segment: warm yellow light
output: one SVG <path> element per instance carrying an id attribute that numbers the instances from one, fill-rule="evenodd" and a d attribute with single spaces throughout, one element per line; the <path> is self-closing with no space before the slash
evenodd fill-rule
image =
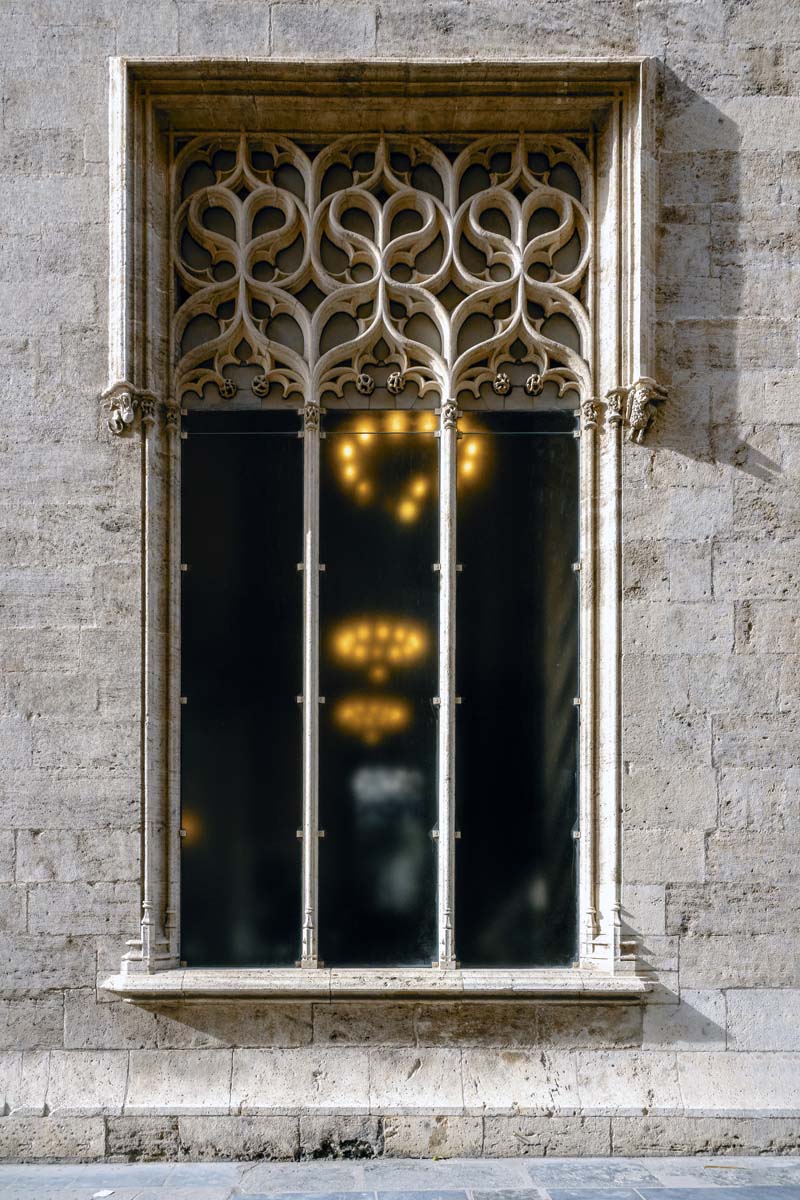
<path id="1" fill-rule="evenodd" d="M 377 683 L 385 682 L 389 675 L 387 667 L 391 664 L 408 665 L 423 658 L 427 650 L 428 638 L 424 625 L 408 619 L 398 620 L 385 616 L 361 617 L 341 625 L 333 631 L 330 644 L 334 657 L 345 665 L 366 669 L 370 679 Z"/>
<path id="2" fill-rule="evenodd" d="M 471 456 L 477 456 L 479 448 L 477 441 L 470 441 L 466 448 L 466 453 Z"/>
<path id="3" fill-rule="evenodd" d="M 414 497 L 421 498 L 426 495 L 428 488 L 428 481 L 423 477 L 421 476 L 414 480 L 411 486 L 411 492 Z"/>
<path id="4" fill-rule="evenodd" d="M 419 427 L 422 432 L 430 432 L 435 431 L 437 424 L 436 415 L 432 412 L 426 412 L 421 415 L 419 422 Z"/>
<path id="5" fill-rule="evenodd" d="M 468 475 L 474 473 L 475 465 L 474 461 L 467 461 L 463 463 L 462 468 L 463 473 Z"/>
<path id="6" fill-rule="evenodd" d="M 409 523 L 415 520 L 418 514 L 418 507 L 413 500 L 405 499 L 398 506 L 397 512 L 399 519 L 405 523 Z"/>
<path id="7" fill-rule="evenodd" d="M 407 427 L 407 414 L 399 409 L 390 413 L 388 420 L 389 428 L 391 432 L 404 432 Z"/>
<path id="8" fill-rule="evenodd" d="M 350 459 L 354 456 L 355 451 L 354 446 L 349 442 L 341 444 L 340 451 L 341 458 Z"/>
<path id="9" fill-rule="evenodd" d="M 335 723 L 348 734 L 355 736 L 368 745 L 376 745 L 389 735 L 399 732 L 411 722 L 411 706 L 404 698 L 373 697 L 365 695 L 349 697 L 334 707 L 333 714 Z"/>
<path id="10" fill-rule="evenodd" d="M 361 480 L 356 487 L 356 493 L 359 499 L 366 502 L 370 497 L 372 493 L 372 488 L 369 482 L 365 480 Z"/>

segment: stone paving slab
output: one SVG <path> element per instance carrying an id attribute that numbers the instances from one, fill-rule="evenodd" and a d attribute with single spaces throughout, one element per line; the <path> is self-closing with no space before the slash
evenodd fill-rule
<path id="1" fill-rule="evenodd" d="M 0 1164 L 0 1200 L 237 1200 L 406 1200 L 800 1200 L 800 1158 L 764 1157 L 751 1158 L 573 1159 L 423 1160 L 320 1161 L 293 1163 L 144 1163 L 31 1165 Z"/>

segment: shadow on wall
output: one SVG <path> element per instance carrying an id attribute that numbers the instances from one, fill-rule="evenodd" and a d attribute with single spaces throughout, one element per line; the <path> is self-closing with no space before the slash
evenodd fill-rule
<path id="1" fill-rule="evenodd" d="M 772 272 L 758 254 L 757 224 L 764 211 L 779 203 L 781 170 L 780 155 L 770 152 L 743 154 L 741 127 L 662 64 L 659 108 L 660 212 L 657 266 L 658 377 L 672 386 L 669 402 L 663 408 L 652 444 L 702 463 L 726 466 L 780 486 L 781 463 L 765 446 L 754 444 L 752 427 L 769 419 L 769 368 L 785 366 L 789 348 L 779 322 L 774 321 Z M 748 170 L 742 179 L 743 160 Z"/>

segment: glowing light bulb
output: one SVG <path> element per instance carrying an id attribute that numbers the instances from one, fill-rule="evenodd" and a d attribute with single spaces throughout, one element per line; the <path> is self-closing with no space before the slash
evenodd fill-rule
<path id="1" fill-rule="evenodd" d="M 355 452 L 353 445 L 349 442 L 341 444 L 340 451 L 341 458 L 349 459 L 353 457 Z"/>
<path id="2" fill-rule="evenodd" d="M 423 477 L 419 477 L 411 484 L 411 492 L 414 497 L 421 498 L 426 495 L 428 488 L 428 481 Z"/>
<path id="3" fill-rule="evenodd" d="M 418 507 L 413 500 L 405 499 L 399 504 L 397 512 L 399 519 L 405 523 L 409 523 L 415 520 L 418 514 Z"/>
<path id="4" fill-rule="evenodd" d="M 474 461 L 467 461 L 463 463 L 462 469 L 463 473 L 468 475 L 474 473 L 475 465 Z"/>

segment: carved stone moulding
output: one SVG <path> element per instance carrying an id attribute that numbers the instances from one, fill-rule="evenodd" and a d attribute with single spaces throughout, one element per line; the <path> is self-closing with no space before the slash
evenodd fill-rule
<path id="1" fill-rule="evenodd" d="M 161 419 L 168 431 L 177 431 L 179 423 L 179 410 L 176 405 L 162 403 L 154 393 L 148 390 L 137 389 L 127 381 L 118 381 L 105 390 L 101 396 L 101 407 L 106 419 L 106 425 L 110 433 L 121 436 L 135 429 L 137 414 L 142 426 L 151 426 Z"/>
<path id="2" fill-rule="evenodd" d="M 609 426 L 628 425 L 627 441 L 639 445 L 643 444 L 646 436 L 653 423 L 658 406 L 668 398 L 669 389 L 649 377 L 640 377 L 633 384 L 612 389 L 606 396 L 606 419 Z"/>

